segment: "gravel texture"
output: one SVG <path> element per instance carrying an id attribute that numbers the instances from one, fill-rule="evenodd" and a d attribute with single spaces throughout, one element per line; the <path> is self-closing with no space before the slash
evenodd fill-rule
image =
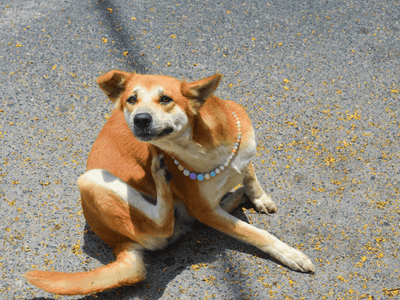
<path id="1" fill-rule="evenodd" d="M 400 296 L 399 258 L 400 224 L 400 131 L 399 126 L 400 104 L 400 1 L 277 1 L 207 1 L 63 0 L 0 0 L 0 11 L 0 292 L 2 299 L 337 299 L 394 299 Z M 235 216 L 268 231 L 307 254 L 316 266 L 316 274 L 302 274 L 287 269 L 258 250 L 198 223 L 194 232 L 163 251 L 145 253 L 149 277 L 142 283 L 86 297 L 56 297 L 26 283 L 21 275 L 34 268 L 72 272 L 94 269 L 115 259 L 110 250 L 88 227 L 82 214 L 76 180 L 85 170 L 85 163 L 92 144 L 113 108 L 96 84 L 96 77 L 112 69 L 169 75 L 193 81 L 220 72 L 225 76 L 216 94 L 242 104 L 253 120 L 258 141 L 257 156 L 254 161 L 260 181 L 279 207 L 278 213 L 268 216 L 256 213 L 249 204 L 235 211 Z"/>

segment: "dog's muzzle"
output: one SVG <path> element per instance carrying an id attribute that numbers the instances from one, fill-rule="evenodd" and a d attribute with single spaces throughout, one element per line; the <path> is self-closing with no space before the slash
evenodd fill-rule
<path id="1" fill-rule="evenodd" d="M 135 115 L 133 119 L 134 131 L 134 135 L 142 141 L 148 141 L 159 138 L 172 132 L 174 130 L 170 127 L 165 128 L 162 132 L 157 134 L 157 133 L 153 126 L 153 120 L 151 115 L 147 113 L 140 113 Z"/>

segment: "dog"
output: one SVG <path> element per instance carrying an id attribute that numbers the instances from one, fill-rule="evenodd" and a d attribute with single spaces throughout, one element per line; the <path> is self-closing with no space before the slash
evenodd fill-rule
<path id="1" fill-rule="evenodd" d="M 34 270 L 24 275 L 29 282 L 48 292 L 65 295 L 86 295 L 143 281 L 147 272 L 141 255 L 144 249 L 154 250 L 163 248 L 187 232 L 194 219 L 260 249 L 291 269 L 303 272 L 314 272 L 315 268 L 309 258 L 301 252 L 287 245 L 267 232 L 240 220 L 229 214 L 247 199 L 251 201 L 257 210 L 266 214 L 276 212 L 276 205 L 263 190 L 257 178 L 251 161 L 256 152 L 255 134 L 248 115 L 239 104 L 216 97 L 214 93 L 220 82 L 222 75 L 218 74 L 193 82 L 180 81 L 172 77 L 159 75 L 144 75 L 113 70 L 96 79 L 100 87 L 116 107 L 100 132 L 88 157 L 87 170 L 78 180 L 78 186 L 81 194 L 83 213 L 91 229 L 113 249 L 117 261 L 87 272 L 65 273 Z M 240 183 L 241 187 L 230 193 Z"/>

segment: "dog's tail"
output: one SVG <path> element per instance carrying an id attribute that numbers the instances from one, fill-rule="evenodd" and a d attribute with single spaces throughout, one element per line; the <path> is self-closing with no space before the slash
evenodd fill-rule
<path id="1" fill-rule="evenodd" d="M 116 257 L 115 261 L 91 271 L 75 273 L 68 273 L 44 271 L 35 270 L 25 274 L 25 278 L 32 284 L 48 292 L 63 295 L 83 295 L 95 293 L 110 289 L 143 281 L 146 275 L 145 266 L 143 262 L 141 251 L 143 248 L 137 244 L 127 243 L 119 246 L 114 249 L 114 253 Z"/>

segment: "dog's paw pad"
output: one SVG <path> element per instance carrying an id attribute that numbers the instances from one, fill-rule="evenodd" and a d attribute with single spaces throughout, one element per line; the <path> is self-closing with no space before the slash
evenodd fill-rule
<path id="1" fill-rule="evenodd" d="M 168 184 L 172 179 L 172 174 L 166 170 L 165 171 L 164 175 L 167 183 Z"/>

